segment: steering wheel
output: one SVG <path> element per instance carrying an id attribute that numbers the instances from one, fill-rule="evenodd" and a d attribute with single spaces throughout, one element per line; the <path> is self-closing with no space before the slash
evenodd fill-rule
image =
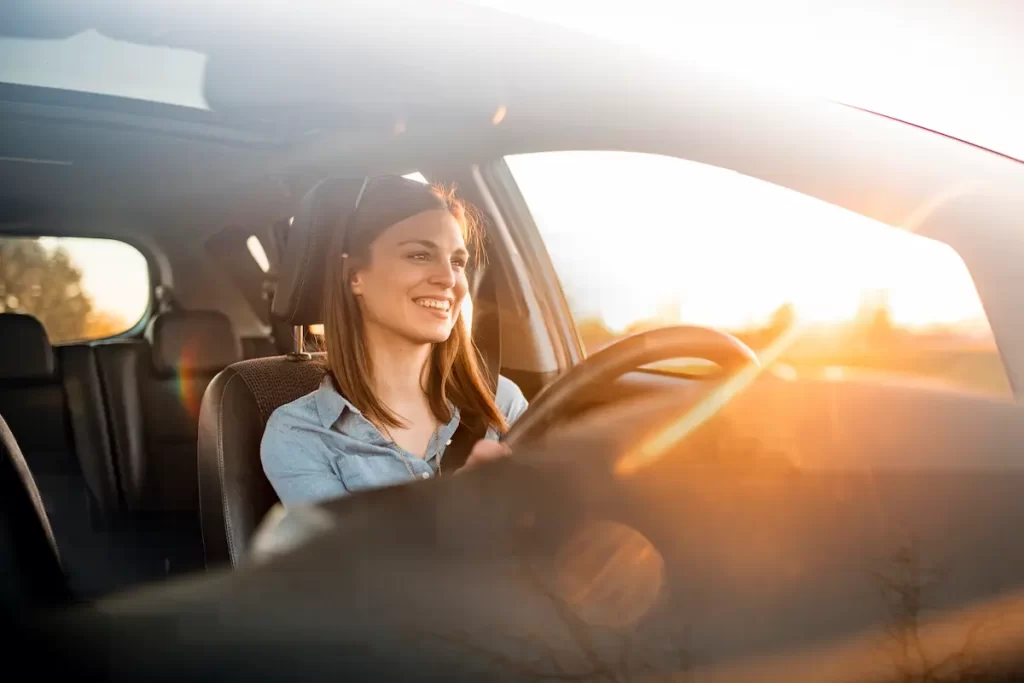
<path id="1" fill-rule="evenodd" d="M 518 445 L 535 439 L 582 394 L 593 387 L 610 382 L 627 373 L 650 363 L 677 358 L 697 358 L 711 361 L 728 372 L 734 372 L 746 366 L 759 364 L 756 353 L 742 341 L 731 335 L 713 329 L 695 326 L 672 326 L 644 332 L 623 339 L 588 357 L 552 383 L 535 399 L 511 427 L 502 442 L 513 448 Z"/>

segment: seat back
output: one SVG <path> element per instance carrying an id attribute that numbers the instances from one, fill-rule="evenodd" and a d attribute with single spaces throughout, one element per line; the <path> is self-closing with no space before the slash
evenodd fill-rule
<path id="1" fill-rule="evenodd" d="M 260 446 L 267 421 L 275 409 L 316 390 L 326 372 L 322 354 L 315 354 L 309 359 L 280 356 L 248 360 L 233 364 L 214 378 L 204 396 L 200 415 L 198 452 L 200 507 L 204 547 L 207 566 L 239 563 L 258 524 L 278 499 L 263 470 L 260 455 Z"/>
<path id="2" fill-rule="evenodd" d="M 18 440 L 22 452 L 28 456 L 30 468 L 48 503 L 50 499 L 47 489 L 53 487 L 56 494 L 67 481 L 79 474 L 67 417 L 64 392 L 57 369 L 55 356 L 45 330 L 40 322 L 32 316 L 4 312 L 0 317 L 0 412 Z"/>
<path id="3" fill-rule="evenodd" d="M 130 514 L 198 513 L 196 461 L 199 409 L 204 391 L 216 374 L 240 358 L 238 342 L 229 319 L 219 312 L 174 310 L 158 314 L 148 325 L 146 339 L 96 344 L 110 411 L 118 474 L 126 511 Z"/>
<path id="4" fill-rule="evenodd" d="M 0 578 L 0 604 L 7 608 L 3 611 L 9 618 L 12 610 L 58 604 L 68 597 L 53 535 L 39 492 L 15 438 L 4 419 L 0 415 Z"/>
<path id="5" fill-rule="evenodd" d="M 115 485 L 110 477 L 103 405 L 95 392 L 96 378 L 89 348 L 80 346 L 61 347 L 54 353 L 42 324 L 31 316 L 5 313 L 0 315 L 0 388 L 0 412 L 18 445 L 18 459 L 23 458 L 38 490 L 61 555 L 69 589 L 78 596 L 97 595 L 122 583 L 111 560 L 117 555 L 108 537 L 97 528 L 97 514 L 117 502 Z"/>
<path id="6" fill-rule="evenodd" d="M 197 461 L 198 418 L 203 392 L 216 373 L 239 359 L 238 342 L 228 318 L 219 312 L 170 310 L 154 316 L 147 329 L 147 338 L 96 343 L 93 347 L 98 359 L 109 417 L 112 456 L 122 503 L 116 522 L 119 534 L 132 543 L 132 560 L 139 575 L 148 579 L 200 570 L 205 566 L 199 511 Z"/>

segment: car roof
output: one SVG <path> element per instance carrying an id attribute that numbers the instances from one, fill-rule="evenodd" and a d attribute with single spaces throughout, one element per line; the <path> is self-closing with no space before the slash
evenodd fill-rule
<path id="1" fill-rule="evenodd" d="M 70 7 L 55 2 L 15 3 L 20 9 L 1 31 L 12 37 L 61 38 L 92 29 L 121 41 L 197 51 L 205 55 L 204 96 L 212 111 L 106 96 L 15 86 L 0 89 L 0 112 L 10 132 L 0 152 L 0 186 L 8 221 L 60 203 L 76 213 L 100 196 L 107 210 L 184 211 L 217 216 L 212 222 L 286 216 L 307 186 L 323 174 L 416 170 L 419 164 L 477 162 L 511 153 L 571 148 L 618 148 L 672 154 L 728 168 L 789 187 L 897 226 L 931 202 L 976 182 L 1016 187 L 1022 179 L 1021 164 L 871 113 L 729 77 L 697 64 L 682 64 L 529 20 L 457 2 L 300 3 L 149 3 L 134 5 L 88 0 Z"/>

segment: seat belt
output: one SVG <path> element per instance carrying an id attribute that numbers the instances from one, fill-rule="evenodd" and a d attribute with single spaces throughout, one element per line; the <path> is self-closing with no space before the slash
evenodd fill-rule
<path id="1" fill-rule="evenodd" d="M 492 392 L 496 391 L 500 369 L 501 347 L 501 337 L 500 318 L 496 294 L 496 273 L 492 265 L 485 273 L 479 285 L 474 301 L 474 310 L 473 331 L 488 377 Z M 453 473 L 464 465 L 474 444 L 485 437 L 486 431 L 461 423 L 443 453 L 440 469 L 441 474 Z"/>

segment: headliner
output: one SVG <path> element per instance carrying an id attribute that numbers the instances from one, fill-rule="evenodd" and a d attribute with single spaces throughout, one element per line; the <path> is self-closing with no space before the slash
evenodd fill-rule
<path id="1" fill-rule="evenodd" d="M 300 13 L 281 2 L 251 3 L 225 0 L 200 10 L 198 3 L 149 3 L 128 9 L 120 2 L 89 0 L 71 8 L 49 0 L 18 4 L 2 32 L 21 36 L 61 37 L 92 27 L 117 39 L 195 49 L 207 54 L 205 93 L 211 112 L 111 97 L 16 86 L 0 87 L 0 118 L 6 132 L 0 148 L 0 210 L 7 221 L 66 215 L 108 217 L 128 214 L 168 220 L 135 222 L 140 230 L 254 220 L 265 222 L 288 215 L 308 186 L 327 173 L 401 172 L 483 161 L 509 153 L 567 148 L 609 148 L 672 154 L 728 168 L 795 189 L 894 225 L 902 225 L 937 199 L 979 182 L 990 187 L 1019 187 L 1024 177 L 1022 164 L 932 133 L 854 109 L 732 80 L 696 64 L 678 64 L 536 22 L 454 2 L 435 3 L 397 13 L 393 0 L 367 7 L 357 3 L 313 3 Z M 500 106 L 508 113 L 498 126 L 491 121 Z"/>

